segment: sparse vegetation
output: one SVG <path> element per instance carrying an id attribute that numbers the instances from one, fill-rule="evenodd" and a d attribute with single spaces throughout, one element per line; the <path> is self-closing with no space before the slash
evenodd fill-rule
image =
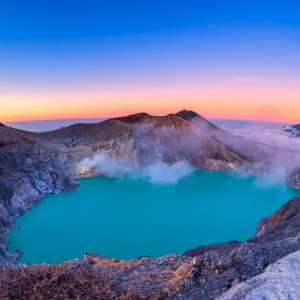
<path id="1" fill-rule="evenodd" d="M 159 299 L 159 296 L 154 293 L 147 295 L 140 295 L 135 292 L 128 291 L 124 292 L 116 292 L 116 286 L 113 279 L 108 276 L 104 276 L 93 270 L 86 264 L 72 264 L 67 262 L 57 265 L 48 265 L 44 264 L 27 267 L 20 267 L 16 268 L 4 267 L 0 268 L 0 300 L 16 299 L 33 300 L 40 299 L 121 299 L 130 299 L 134 300 L 141 299 Z"/>

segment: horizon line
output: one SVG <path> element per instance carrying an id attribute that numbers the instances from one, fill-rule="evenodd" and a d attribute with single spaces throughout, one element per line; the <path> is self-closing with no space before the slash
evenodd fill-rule
<path id="1" fill-rule="evenodd" d="M 73 120 L 87 120 L 100 119 L 104 119 L 103 121 L 114 118 L 121 117 L 119 116 L 108 116 L 110 117 L 104 116 L 98 117 L 88 117 L 68 118 L 59 118 L 39 119 L 28 119 L 15 121 L 1 122 L 1 119 L 0 122 L 3 124 L 21 123 L 30 122 L 52 121 Z M 234 119 L 236 118 L 216 117 L 204 117 L 205 119 L 212 120 L 236 121 L 259 122 L 266 123 L 289 124 L 294 125 L 298 123 L 285 122 L 281 121 L 254 119 L 250 119 L 245 118 L 245 119 L 240 118 Z M 148 115 L 157 116 L 166 116 L 172 114 L 177 114 L 175 113 L 172 113 L 168 114 L 161 114 L 163 115 L 150 114 Z M 140 113 L 146 113 L 144 112 L 139 112 L 137 113 L 129 114 L 124 116 L 134 115 Z M 203 115 L 199 114 L 199 115 L 203 117 Z"/>

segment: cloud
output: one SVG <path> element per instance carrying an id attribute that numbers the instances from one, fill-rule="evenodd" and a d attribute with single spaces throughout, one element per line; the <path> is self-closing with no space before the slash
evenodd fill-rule
<path id="1" fill-rule="evenodd" d="M 291 133 L 282 131 L 282 128 L 277 128 L 269 129 L 262 126 L 256 125 L 252 125 L 246 126 L 242 128 L 237 128 L 232 125 L 224 129 L 235 135 L 242 136 L 250 140 L 263 143 L 280 149 L 292 151 L 296 152 L 300 152 L 300 138 L 295 138 Z"/>

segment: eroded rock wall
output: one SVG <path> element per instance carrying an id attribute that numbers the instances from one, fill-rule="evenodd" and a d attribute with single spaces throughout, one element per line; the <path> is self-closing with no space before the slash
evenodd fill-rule
<path id="1" fill-rule="evenodd" d="M 27 212 L 35 204 L 42 200 L 43 197 L 48 194 L 59 193 L 63 191 L 73 191 L 79 183 L 74 180 L 78 174 L 78 165 L 81 160 L 88 157 L 92 158 L 93 156 L 102 152 L 108 153 L 109 156 L 128 156 L 137 157 L 137 151 L 131 137 L 126 135 L 86 145 L 71 146 L 63 139 L 44 138 L 34 134 L 17 130 L 4 126 L 0 128 L 0 264 L 10 263 L 15 264 L 18 254 L 11 253 L 7 252 L 7 244 L 5 240 L 5 235 L 8 235 L 13 227 L 13 220 Z M 86 174 L 90 176 L 96 174 Z"/>

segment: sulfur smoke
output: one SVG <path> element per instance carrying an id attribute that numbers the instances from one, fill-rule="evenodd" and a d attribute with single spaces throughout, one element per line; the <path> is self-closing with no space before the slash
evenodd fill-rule
<path id="1" fill-rule="evenodd" d="M 144 165 L 140 164 L 136 161 L 127 157 L 109 157 L 107 153 L 103 152 L 95 155 L 91 158 L 87 158 L 80 162 L 78 166 L 81 171 L 86 172 L 93 170 L 98 174 L 100 174 L 111 177 L 128 178 L 133 178 L 135 179 L 142 178 L 152 183 L 159 184 L 176 184 L 179 180 L 192 174 L 194 170 L 188 162 L 184 161 L 177 162 L 170 164 L 160 161 Z"/>

